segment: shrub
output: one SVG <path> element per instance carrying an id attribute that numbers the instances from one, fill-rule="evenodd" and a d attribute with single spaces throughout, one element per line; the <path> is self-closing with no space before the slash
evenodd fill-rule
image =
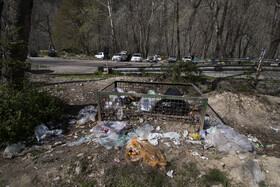
<path id="1" fill-rule="evenodd" d="M 45 123 L 50 121 L 55 120 L 59 121 L 63 113 L 66 108 L 65 102 L 56 97 L 52 96 L 45 92 L 40 92 L 32 86 L 25 84 L 21 90 L 14 89 L 9 87 L 5 86 L 0 87 L 0 145 L 4 145 L 8 143 L 11 143 L 19 141 L 24 140 L 29 136 L 34 134 L 35 128 L 42 123 Z"/>
<path id="2" fill-rule="evenodd" d="M 196 75 L 200 74 L 200 72 L 197 68 L 196 64 L 192 62 L 188 62 L 178 61 L 180 62 L 173 63 L 169 63 L 166 68 L 165 73 L 166 76 L 173 82 L 195 82 L 197 78 Z"/>

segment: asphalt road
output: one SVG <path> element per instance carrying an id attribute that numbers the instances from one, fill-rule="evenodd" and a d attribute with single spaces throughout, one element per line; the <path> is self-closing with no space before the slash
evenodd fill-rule
<path id="1" fill-rule="evenodd" d="M 73 74 L 90 74 L 96 71 L 100 67 L 107 67 L 107 63 L 110 68 L 119 67 L 159 67 L 163 63 L 159 63 L 135 62 L 119 62 L 108 60 L 110 61 L 102 60 L 90 60 L 68 59 L 61 58 L 45 57 L 31 57 L 32 65 L 33 70 L 36 70 L 37 67 L 44 68 L 51 73 L 60 74 L 64 73 Z M 203 76 L 204 75 L 215 77 L 230 77 L 247 78 L 243 71 L 220 71 L 218 72 L 203 72 Z M 265 71 L 267 72 L 262 72 L 259 78 L 262 79 L 269 79 L 280 80 L 280 72 L 271 72 Z"/>

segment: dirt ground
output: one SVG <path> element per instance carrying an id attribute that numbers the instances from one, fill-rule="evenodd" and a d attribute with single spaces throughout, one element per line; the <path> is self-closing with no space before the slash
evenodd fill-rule
<path id="1" fill-rule="evenodd" d="M 124 156 L 126 151 L 124 147 L 115 147 L 109 150 L 92 141 L 84 145 L 70 147 L 65 144 L 90 134 L 90 129 L 97 124 L 91 123 L 84 126 L 69 125 L 68 130 L 64 137 L 51 139 L 42 145 L 29 147 L 25 149 L 23 154 L 12 159 L 6 159 L 0 156 L 0 186 L 110 186 L 213 186 L 217 185 L 224 186 L 280 186 L 280 138 L 279 133 L 270 128 L 280 129 L 280 96 L 278 90 L 280 86 L 276 86 L 273 94 L 267 95 L 262 87 L 245 93 L 236 91 L 239 85 L 248 87 L 246 81 L 241 83 L 225 81 L 221 81 L 217 90 L 209 91 L 207 85 L 198 85 L 208 98 L 211 106 L 226 124 L 232 127 L 238 132 L 247 136 L 251 135 L 259 140 L 259 147 L 255 147 L 255 153 L 221 152 L 214 148 L 205 150 L 202 145 L 189 143 L 180 138 L 181 145 L 174 145 L 169 139 L 160 140 L 158 146 L 167 161 L 167 166 L 163 168 L 154 168 L 143 165 L 141 162 L 127 163 Z M 41 89 L 49 92 L 67 101 L 70 106 L 69 114 L 75 116 L 79 110 L 85 106 L 97 103 L 97 91 L 115 80 L 148 81 L 158 81 L 153 78 L 124 76 L 104 79 L 74 79 L 59 77 L 49 74 L 32 72 L 28 74 L 30 80 Z M 137 122 L 132 126 L 140 126 L 148 123 L 162 129 L 158 132 L 177 132 L 181 134 L 183 130 L 191 128 L 186 124 L 180 122 L 171 124 L 153 119 Z M 243 177 L 236 174 L 241 165 L 249 161 L 253 161 L 259 164 L 262 174 L 266 177 L 261 181 L 255 182 L 245 177 L 248 173 L 244 173 Z M 173 177 L 168 177 L 166 172 L 173 170 Z M 254 177 L 256 172 L 249 175 Z"/>

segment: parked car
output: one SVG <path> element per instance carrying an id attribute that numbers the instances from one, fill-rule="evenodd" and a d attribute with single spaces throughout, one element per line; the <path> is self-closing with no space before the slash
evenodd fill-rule
<path id="1" fill-rule="evenodd" d="M 177 57 L 175 56 L 169 56 L 167 60 L 167 62 L 176 62 L 177 61 Z"/>
<path id="2" fill-rule="evenodd" d="M 119 53 L 115 54 L 112 58 L 112 61 L 127 61 L 128 59 L 128 55 L 124 53 Z"/>
<path id="3" fill-rule="evenodd" d="M 185 56 L 181 59 L 185 62 L 190 61 L 192 61 L 192 57 L 190 56 Z"/>
<path id="4" fill-rule="evenodd" d="M 54 48 L 50 48 L 48 52 L 48 56 L 52 57 L 56 57 L 57 55 Z"/>
<path id="5" fill-rule="evenodd" d="M 152 62 L 157 63 L 158 62 L 158 58 L 157 60 L 156 56 L 148 56 L 147 58 L 147 62 L 154 63 Z"/>
<path id="6" fill-rule="evenodd" d="M 38 57 L 38 55 L 36 51 L 32 50 L 29 52 L 29 56 L 32 57 Z"/>
<path id="7" fill-rule="evenodd" d="M 94 56 L 97 58 L 100 59 L 104 59 L 104 52 L 100 52 Z"/>
<path id="8" fill-rule="evenodd" d="M 162 60 L 160 56 L 161 55 L 155 55 L 155 56 L 159 62 L 160 61 Z"/>
<path id="9" fill-rule="evenodd" d="M 136 53 L 131 57 L 131 61 L 134 62 L 142 62 L 143 58 L 142 60 L 142 57 L 140 53 Z"/>

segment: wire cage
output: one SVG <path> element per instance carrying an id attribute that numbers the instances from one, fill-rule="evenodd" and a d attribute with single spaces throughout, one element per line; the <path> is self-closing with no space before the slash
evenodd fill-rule
<path id="1" fill-rule="evenodd" d="M 98 115 L 99 121 L 106 120 L 119 120 L 117 121 L 126 120 L 137 119 L 141 117 L 145 118 L 150 117 L 156 117 L 171 120 L 183 120 L 200 126 L 200 129 L 203 129 L 205 114 L 207 107 L 208 100 L 195 85 L 191 84 L 157 83 L 159 82 L 143 82 L 121 81 L 115 81 L 99 91 L 98 94 Z"/>

